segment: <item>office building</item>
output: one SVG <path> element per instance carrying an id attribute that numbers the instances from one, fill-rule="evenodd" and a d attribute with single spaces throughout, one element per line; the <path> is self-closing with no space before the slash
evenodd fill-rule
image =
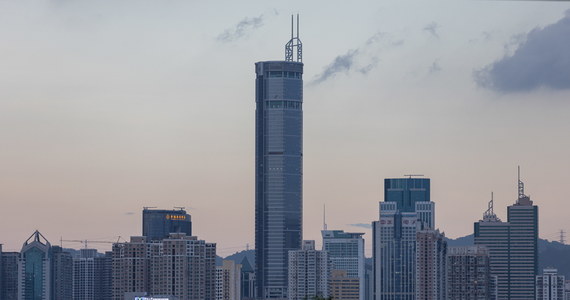
<path id="1" fill-rule="evenodd" d="M 334 270 L 333 268 L 329 281 L 329 295 L 332 299 L 339 300 L 359 300 L 361 296 L 360 279 L 353 277 L 349 277 L 346 270 Z"/>
<path id="2" fill-rule="evenodd" d="M 302 250 L 292 250 L 289 252 L 288 293 L 289 300 L 300 300 L 311 299 L 314 297 L 320 297 L 327 298 L 329 295 L 328 291 L 331 262 L 328 258 L 327 252 L 316 250 L 314 241 L 303 241 Z"/>
<path id="3" fill-rule="evenodd" d="M 374 300 L 414 300 L 416 296 L 416 234 L 421 230 L 435 227 L 434 206 L 430 199 L 430 180 L 426 178 L 409 178 L 385 179 L 384 202 L 380 203 L 379 221 L 373 222 L 373 234 Z"/>
<path id="4" fill-rule="evenodd" d="M 488 210 L 484 214 L 483 219 L 474 224 L 474 237 L 476 245 L 482 245 L 488 248 L 490 255 L 491 275 L 497 277 L 497 299 L 518 300 L 531 300 L 535 298 L 535 278 L 538 266 L 538 208 L 524 193 L 524 185 L 519 176 L 519 195 L 515 204 L 507 207 L 508 217 L 507 223 L 502 221 L 493 213 L 493 199 L 489 204 Z"/>
<path id="5" fill-rule="evenodd" d="M 242 265 L 241 272 L 241 286 L 240 290 L 241 294 L 241 300 L 250 300 L 255 299 L 255 271 L 248 259 L 245 255 L 240 264 Z"/>
<path id="6" fill-rule="evenodd" d="M 557 269 L 552 268 L 548 268 L 543 270 L 543 274 L 536 276 L 536 300 L 565 300 L 565 276 L 559 275 Z"/>
<path id="7" fill-rule="evenodd" d="M 299 37 L 293 37 L 286 45 L 286 61 L 262 61 L 255 64 L 256 77 L 255 92 L 256 101 L 255 164 L 255 217 L 256 269 L 257 294 L 258 298 L 287 298 L 287 290 L 288 254 L 290 250 L 297 250 L 301 249 L 302 233 L 302 198 L 303 170 L 302 155 L 303 115 L 302 111 L 303 95 L 303 80 L 302 46 Z M 295 48 L 297 54 L 295 61 L 294 57 Z"/>
<path id="8" fill-rule="evenodd" d="M 19 252 L 2 252 L 2 246 L 0 243 L 0 299 L 5 300 L 18 300 L 18 268 Z"/>
<path id="9" fill-rule="evenodd" d="M 494 288 L 494 279 L 491 274 L 489 259 L 489 250 L 484 246 L 469 246 L 465 247 L 449 247 L 447 258 L 447 299 L 468 300 L 496 300 Z"/>
<path id="10" fill-rule="evenodd" d="M 188 236 L 192 236 L 192 229 L 191 216 L 182 208 L 172 210 L 154 209 L 145 207 L 143 211 L 143 234 L 147 239 L 149 241 L 154 241 L 168 238 L 170 233 L 184 233 Z"/>
<path id="11" fill-rule="evenodd" d="M 365 267 L 364 244 L 363 233 L 350 233 L 339 230 L 322 230 L 323 246 L 323 250 L 328 252 L 328 256 L 332 263 L 332 270 L 345 270 L 347 278 L 354 278 L 358 279 L 359 291 L 359 300 L 365 300 Z"/>
<path id="12" fill-rule="evenodd" d="M 50 254 L 51 244 L 39 231 L 35 231 L 25 242 L 20 253 L 18 264 L 18 300 L 52 300 L 52 266 Z"/>
<path id="13" fill-rule="evenodd" d="M 416 300 L 446 300 L 446 266 L 447 244 L 444 235 L 437 230 L 428 229 L 417 232 L 416 239 Z"/>
<path id="14" fill-rule="evenodd" d="M 238 264 L 231 260 L 223 260 L 222 265 L 220 266 L 216 266 L 216 300 L 241 300 L 241 270 L 242 266 Z"/>

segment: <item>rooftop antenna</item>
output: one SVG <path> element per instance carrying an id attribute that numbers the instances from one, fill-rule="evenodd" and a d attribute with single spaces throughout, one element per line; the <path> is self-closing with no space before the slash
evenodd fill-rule
<path id="1" fill-rule="evenodd" d="M 327 230 L 326 217 L 326 204 L 323 204 L 323 230 Z"/>
<path id="2" fill-rule="evenodd" d="M 526 197 L 524 193 L 524 184 L 521 180 L 520 171 L 520 166 L 518 166 L 518 199 L 520 199 Z"/>
<path id="3" fill-rule="evenodd" d="M 291 38 L 285 46 L 285 61 L 293 62 L 294 61 L 298 62 L 302 62 L 302 43 L 299 37 L 299 14 L 297 14 L 297 25 L 296 36 L 294 36 L 294 15 L 291 15 Z M 295 61 L 294 55 L 294 51 L 296 47 L 297 56 Z"/>
<path id="4" fill-rule="evenodd" d="M 491 192 L 491 198 L 488 204 L 488 209 L 484 212 L 483 216 L 483 220 L 486 221 L 500 221 L 496 215 L 494 213 L 494 194 L 495 193 Z"/>
<path id="5" fill-rule="evenodd" d="M 405 175 L 404 176 L 404 177 L 408 177 L 410 179 L 413 177 L 422 177 L 425 175 L 417 174 L 407 174 Z"/>

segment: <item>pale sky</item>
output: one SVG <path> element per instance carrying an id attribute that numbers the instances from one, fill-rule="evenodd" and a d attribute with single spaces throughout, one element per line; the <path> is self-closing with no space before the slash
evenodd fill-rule
<path id="1" fill-rule="evenodd" d="M 323 207 L 326 202 L 328 228 L 366 233 L 367 248 L 371 248 L 370 230 L 350 224 L 367 224 L 378 219 L 378 202 L 383 200 L 383 179 L 421 173 L 431 179 L 437 226 L 452 238 L 471 234 L 494 190 L 496 213 L 506 221 L 506 207 L 516 200 L 516 168 L 520 163 L 527 192 L 539 207 L 540 237 L 555 240 L 560 229 L 570 230 L 568 185 L 570 181 L 570 39 L 570 3 L 563 2 L 426 0 L 406 1 L 296 1 L 171 1 L 0 0 L 0 239 L 5 251 L 17 251 L 33 230 L 38 229 L 55 245 L 61 239 L 113 240 L 141 234 L 142 206 L 172 207 L 185 205 L 192 216 L 195 236 L 218 244 L 218 254 L 225 256 L 254 244 L 254 62 L 264 60 L 282 60 L 289 35 L 291 13 L 301 14 L 301 37 L 304 47 L 304 238 L 320 241 Z M 81 244 L 65 243 L 65 247 L 80 248 Z M 103 250 L 111 247 L 97 244 Z"/>

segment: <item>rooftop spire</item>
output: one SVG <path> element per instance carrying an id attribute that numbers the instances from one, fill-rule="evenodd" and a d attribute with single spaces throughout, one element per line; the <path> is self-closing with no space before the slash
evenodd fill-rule
<path id="1" fill-rule="evenodd" d="M 518 198 L 516 202 L 516 205 L 531 205 L 534 203 L 530 200 L 530 196 L 526 195 L 525 196 L 524 188 L 524 184 L 521 180 L 520 170 L 520 166 L 518 166 Z"/>
<path id="2" fill-rule="evenodd" d="M 285 46 L 285 61 L 291 61 L 302 62 L 302 43 L 299 37 L 299 14 L 297 14 L 297 19 L 296 36 L 294 36 L 294 15 L 291 15 L 291 38 Z M 294 57 L 294 48 L 296 48 L 297 55 L 296 60 Z"/>
<path id="3" fill-rule="evenodd" d="M 500 221 L 500 219 L 495 215 L 493 210 L 494 206 L 494 195 L 492 191 L 491 193 L 491 199 L 488 204 L 488 209 L 484 212 L 483 217 L 483 221 Z"/>

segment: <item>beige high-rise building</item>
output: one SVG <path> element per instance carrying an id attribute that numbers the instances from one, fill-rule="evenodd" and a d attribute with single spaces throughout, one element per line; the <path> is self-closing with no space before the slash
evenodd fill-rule
<path id="1" fill-rule="evenodd" d="M 329 282 L 330 289 L 329 292 L 329 296 L 336 300 L 359 300 L 360 296 L 360 278 L 356 277 L 349 277 L 346 270 L 333 270 L 330 277 Z"/>
<path id="2" fill-rule="evenodd" d="M 148 242 L 145 237 L 132 237 L 130 242 L 113 244 L 113 300 L 123 300 L 127 293 L 137 293 L 152 296 L 161 296 L 187 300 L 215 300 L 215 270 L 216 244 L 208 243 L 193 236 L 187 236 L 183 233 L 172 233 L 169 238 L 158 241 Z"/>
<path id="3" fill-rule="evenodd" d="M 150 291 L 150 275 L 149 271 L 150 265 L 151 249 L 157 250 L 156 246 L 146 242 L 146 238 L 141 236 L 134 236 L 130 238 L 130 242 L 120 243 L 113 244 L 112 253 L 112 269 L 113 278 L 112 282 L 113 300 L 123 300 L 126 293 L 142 293 Z"/>
<path id="4" fill-rule="evenodd" d="M 444 235 L 437 230 L 423 230 L 416 233 L 417 242 L 416 240 L 416 299 L 427 300 L 445 300 L 446 296 L 446 265 L 447 243 L 444 238 Z"/>
<path id="5" fill-rule="evenodd" d="M 222 266 L 216 266 L 216 300 L 240 300 L 241 290 L 241 264 L 238 264 L 231 260 L 224 260 Z"/>

